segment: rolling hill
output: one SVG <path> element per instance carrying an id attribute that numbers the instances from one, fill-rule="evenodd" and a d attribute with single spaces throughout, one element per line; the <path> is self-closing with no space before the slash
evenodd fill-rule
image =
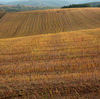
<path id="1" fill-rule="evenodd" d="M 71 31 L 87 29 L 99 28 L 100 26 L 100 8 L 85 8 L 81 9 L 75 8 L 77 9 L 61 9 L 47 10 L 31 11 L 12 13 L 7 13 L 0 21 L 0 38 L 6 38 L 27 36 L 36 35 L 52 33 L 64 32 Z"/>
<path id="2" fill-rule="evenodd" d="M 0 99 L 99 99 L 100 95 L 100 8 L 73 8 L 69 9 L 60 9 L 46 10 L 30 11 L 6 13 L 0 20 Z"/>

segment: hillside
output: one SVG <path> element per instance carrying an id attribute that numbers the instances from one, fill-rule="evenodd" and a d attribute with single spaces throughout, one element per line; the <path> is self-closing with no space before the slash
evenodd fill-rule
<path id="1" fill-rule="evenodd" d="M 99 99 L 100 91 L 100 74 L 99 76 L 100 70 L 100 38 L 100 28 L 96 28 L 98 29 L 83 30 L 77 31 L 66 32 L 55 34 L 49 34 L 34 36 L 23 37 L 19 38 L 1 39 L 0 42 L 0 99 L 10 98 L 17 99 L 87 99 Z"/>
<path id="2" fill-rule="evenodd" d="M 0 38 L 6 38 L 19 37 L 35 35 L 45 34 L 52 33 L 64 32 L 71 31 L 87 29 L 100 28 L 100 8 L 84 8 L 82 9 L 78 8 L 75 8 L 71 9 L 59 9 L 47 10 L 29 11 L 23 12 L 11 13 L 7 13 L 0 21 Z"/>
<path id="3" fill-rule="evenodd" d="M 38 10 L 34 11 L 12 12 L 6 13 L 0 12 L 1 19 L 0 20 L 0 99 L 99 99 L 100 97 L 100 8 L 70 8 L 66 9 Z"/>

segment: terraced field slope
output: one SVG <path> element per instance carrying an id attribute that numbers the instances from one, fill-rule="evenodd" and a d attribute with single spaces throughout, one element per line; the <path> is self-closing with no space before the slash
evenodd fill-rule
<path id="1" fill-rule="evenodd" d="M 64 32 L 71 31 L 87 29 L 99 28 L 100 26 L 100 8 L 85 8 L 79 9 L 81 8 L 78 8 L 74 9 L 63 9 L 47 10 L 23 12 L 11 13 L 7 13 L 0 21 L 0 38 L 4 38 L 19 37 L 25 36 L 36 35 L 52 33 Z"/>
<path id="2" fill-rule="evenodd" d="M 24 99 L 68 99 L 77 99 L 79 98 L 84 99 L 88 98 L 89 99 L 99 99 L 100 95 L 100 41 L 100 28 L 96 28 L 98 29 L 93 29 L 76 31 L 66 32 L 55 34 L 49 34 L 34 36 L 22 37 L 18 38 L 2 39 L 0 41 L 0 98 Z M 87 10 L 83 9 L 85 10 L 81 10 L 82 12 Z M 18 21 L 17 19 L 16 22 L 15 27 Z M 11 21 L 10 17 L 8 21 Z M 96 17 L 99 14 L 97 13 Z M 99 20 L 99 16 L 98 19 L 96 20 Z M 90 24 L 93 26 L 95 25 Z M 35 16 L 34 13 L 33 16 Z M 8 16 L 9 18 L 9 13 Z M 85 16 L 80 16 L 83 17 Z M 90 17 L 88 20 L 89 21 Z M 13 31 L 13 26 L 12 29 Z"/>

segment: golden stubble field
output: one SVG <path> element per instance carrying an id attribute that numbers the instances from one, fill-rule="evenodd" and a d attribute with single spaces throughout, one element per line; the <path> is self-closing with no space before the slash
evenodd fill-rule
<path id="1" fill-rule="evenodd" d="M 38 11 L 34 11 L 35 15 L 37 13 L 45 13 L 50 12 L 50 14 L 58 11 L 60 14 L 63 10 L 66 15 L 70 15 L 70 18 L 77 19 L 77 20 L 77 21 L 72 21 L 75 25 L 73 25 L 74 28 L 70 27 L 71 21 L 70 21 L 67 26 L 72 30 L 68 30 L 68 32 L 61 32 L 59 27 L 58 33 L 53 32 L 52 28 L 50 29 L 52 33 L 47 34 L 49 33 L 44 32 L 44 35 L 39 35 L 39 32 L 37 32 L 37 35 L 34 35 L 36 32 L 32 32 L 31 36 L 26 36 L 24 29 L 22 34 L 20 29 L 18 31 L 15 36 L 14 31 L 13 31 L 15 27 L 13 27 L 14 23 L 13 23 L 15 19 L 16 21 L 16 27 L 18 26 L 17 22 L 23 22 L 20 18 L 24 19 L 20 15 L 19 21 L 16 15 L 22 14 L 23 16 L 23 12 L 27 17 L 32 15 L 29 14 L 34 12 L 33 11 L 12 13 L 12 18 L 10 17 L 11 13 L 6 14 L 0 21 L 0 24 L 2 23 L 3 26 L 0 25 L 0 28 L 3 32 L 3 35 L 1 31 L 0 32 L 1 37 L 0 42 L 0 99 L 99 99 L 100 97 L 100 16 L 98 8 L 93 9 L 95 8 L 90 9 L 89 8 L 85 9 L 68 9 L 62 10 L 58 9 L 54 10 L 49 10 Z M 78 19 L 76 17 L 75 15 L 79 14 L 84 12 L 85 14 L 86 12 L 91 13 L 90 17 L 89 14 L 87 19 L 87 14 L 82 15 L 78 17 L 82 19 L 85 15 L 86 20 L 80 20 L 79 22 L 87 22 L 87 24 L 81 24 L 81 23 L 77 26 Z M 28 18 L 31 22 L 29 22 L 26 17 L 27 23 L 31 23 L 34 19 Z M 58 18 L 55 18 L 55 22 L 53 18 L 52 17 L 54 23 L 58 22 L 61 22 L 56 20 Z M 8 31 L 7 33 L 6 31 L 7 27 L 9 27 Z M 67 17 L 61 16 L 66 20 Z M 38 21 L 40 22 L 42 20 L 35 19 Z M 44 27 L 44 23 L 40 25 Z M 71 12 L 76 11 L 75 14 L 73 13 Z M 16 37 L 18 36 L 24 36 L 22 37 Z M 71 10 L 67 13 L 66 11 Z M 4 28 L 5 25 L 5 29 L 6 30 L 2 29 Z M 57 32 L 57 27 L 56 29 L 54 28 Z M 16 16 L 16 19 L 13 18 Z M 70 14 L 72 14 L 72 17 L 71 16 Z M 29 34 L 26 35 L 30 35 L 30 32 Z M 60 26 L 63 27 L 63 25 Z M 10 28 L 11 25 L 12 28 Z M 11 38 L 8 37 L 13 37 Z"/>
<path id="2" fill-rule="evenodd" d="M 24 97 L 30 98 L 33 97 L 37 99 L 59 96 L 58 97 L 64 96 L 68 96 L 70 94 L 71 98 L 80 97 L 82 95 L 87 93 L 96 95 L 96 96 L 100 94 L 100 74 L 99 76 L 100 70 L 100 38 L 99 40 L 100 34 L 100 28 L 97 29 L 69 32 L 54 34 L 49 34 L 38 36 L 33 36 L 17 38 L 7 39 L 1 39 L 0 42 L 0 97 L 4 98 L 4 97 L 8 98 L 13 97 L 25 98 Z"/>

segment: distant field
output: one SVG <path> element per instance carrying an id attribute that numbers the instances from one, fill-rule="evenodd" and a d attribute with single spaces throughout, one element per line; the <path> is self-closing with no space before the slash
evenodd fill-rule
<path id="1" fill-rule="evenodd" d="M 50 9 L 59 9 L 61 7 L 48 6 L 30 6 L 16 5 L 0 5 L 0 9 L 2 9 L 6 12 L 14 12 L 27 11 L 37 10 Z"/>
<path id="2" fill-rule="evenodd" d="M 19 37 L 35 35 L 45 34 L 52 33 L 65 32 L 79 30 L 88 29 L 99 28 L 100 26 L 100 8 L 85 8 L 81 9 L 79 8 L 76 8 L 72 9 L 62 9 L 48 10 L 30 11 L 14 13 L 7 13 L 0 21 L 0 38 L 6 38 Z"/>
<path id="3" fill-rule="evenodd" d="M 57 33 L 59 34 L 49 34 L 34 36 L 22 37 L 18 38 L 6 39 L 1 39 L 0 42 L 0 99 L 6 99 L 4 98 L 13 99 L 68 99 L 87 99 L 85 98 L 92 99 L 99 99 L 100 91 L 100 38 L 100 28 L 96 28 L 98 29 L 92 29 L 76 31 Z M 10 17 L 8 21 L 11 21 Z M 18 22 L 16 19 L 16 23 Z"/>

